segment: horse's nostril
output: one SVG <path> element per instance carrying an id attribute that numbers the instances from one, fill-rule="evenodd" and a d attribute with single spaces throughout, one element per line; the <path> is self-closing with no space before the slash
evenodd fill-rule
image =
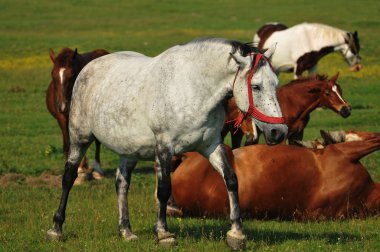
<path id="1" fill-rule="evenodd" d="M 340 111 L 341 116 L 344 118 L 345 118 L 349 116 L 350 116 L 351 112 L 351 107 L 345 106 L 344 105 Z"/>

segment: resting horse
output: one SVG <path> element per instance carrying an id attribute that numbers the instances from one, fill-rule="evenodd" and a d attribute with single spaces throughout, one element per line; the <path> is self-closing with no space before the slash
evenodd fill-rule
<path id="1" fill-rule="evenodd" d="M 175 244 L 174 234 L 169 233 L 166 220 L 167 201 L 171 193 L 170 166 L 172 156 L 192 150 L 198 151 L 208 159 L 223 178 L 229 194 L 231 229 L 227 234 L 227 243 L 233 248 L 238 249 L 244 247 L 246 238 L 243 233 L 237 191 L 238 185 L 236 177 L 228 163 L 220 134 L 223 124 L 225 115 L 223 102 L 233 94 L 239 108 L 249 116 L 255 116 L 256 125 L 262 130 L 269 145 L 282 142 L 287 130 L 275 94 L 278 79 L 272 70 L 267 59 L 274 52 L 274 47 L 262 54 L 256 49 L 247 44 L 221 39 L 200 39 L 181 45 L 175 46 L 152 58 L 135 52 L 113 53 L 90 62 L 80 73 L 74 86 L 70 119 L 70 151 L 63 178 L 63 189 L 59 207 L 53 218 L 53 228 L 48 231 L 48 239 L 62 239 L 62 229 L 69 192 L 76 176 L 79 163 L 89 145 L 96 138 L 103 144 L 120 155 L 124 163 L 117 169 L 116 177 L 119 211 L 119 232 L 126 241 L 138 238 L 132 232 L 128 212 L 127 196 L 133 169 L 139 159 L 156 160 L 157 176 L 157 196 L 160 201 L 155 229 L 159 243 L 171 245 Z"/>
<path id="2" fill-rule="evenodd" d="M 52 79 L 48 87 L 46 95 L 46 104 L 48 109 L 51 114 L 57 121 L 61 129 L 63 138 L 63 150 L 66 162 L 68 157 L 69 145 L 69 133 L 68 129 L 71 98 L 74 83 L 79 73 L 85 65 L 94 59 L 109 53 L 105 50 L 99 49 L 87 53 L 81 54 L 77 53 L 77 49 L 73 50 L 69 48 L 63 48 L 57 57 L 51 48 L 49 52 L 49 55 L 54 65 L 51 74 Z M 93 177 L 100 180 L 103 176 L 103 172 L 100 167 L 100 143 L 96 140 L 96 148 Z M 82 183 L 84 178 L 87 165 L 85 156 L 82 161 L 79 169 L 83 176 L 75 182 L 78 184 Z"/>
<path id="3" fill-rule="evenodd" d="M 295 141 L 299 141 L 303 139 L 303 132 L 309 121 L 310 117 L 310 113 L 319 107 L 326 107 L 339 114 L 344 118 L 349 117 L 351 110 L 351 106 L 342 98 L 342 90 L 339 84 L 337 83 L 338 73 L 330 79 L 325 76 L 318 75 L 291 81 L 290 83 L 280 87 L 277 91 L 277 97 L 286 123 L 288 127 L 288 133 L 287 137 L 290 144 L 294 144 Z M 242 129 L 235 130 L 233 126 L 233 120 L 238 116 L 240 112 L 233 99 L 227 103 L 227 117 L 229 121 L 225 125 L 222 132 L 223 138 L 230 130 L 233 149 L 240 147 L 241 141 L 244 134 L 246 135 L 248 140 L 245 145 L 257 143 L 259 134 L 249 117 L 245 118 L 245 122 L 242 123 Z"/>
<path id="4" fill-rule="evenodd" d="M 264 49 L 273 43 L 277 43 L 277 48 L 275 53 L 272 57 L 271 62 L 276 72 L 294 72 L 294 78 L 299 78 L 304 71 L 308 70 L 310 74 L 315 74 L 318 61 L 323 57 L 328 54 L 336 51 L 340 51 L 347 63 L 351 66 L 351 70 L 359 71 L 362 67 L 361 63 L 361 57 L 359 56 L 360 46 L 357 30 L 353 33 L 342 30 L 337 28 L 322 24 L 314 23 L 302 23 L 289 28 L 282 24 L 274 23 L 276 24 L 267 24 L 260 28 L 253 38 L 254 43 L 257 43 L 260 49 Z"/>
<path id="5" fill-rule="evenodd" d="M 242 213 L 257 218 L 304 219 L 344 218 L 354 216 L 363 216 L 379 213 L 380 207 L 380 184 L 373 182 L 365 167 L 358 161 L 372 152 L 380 149 L 380 135 L 359 141 L 327 145 L 323 150 L 310 149 L 302 147 L 286 145 L 267 146 L 263 145 L 253 145 L 236 149 L 232 152 L 226 147 L 229 160 L 234 169 L 239 181 L 239 200 Z M 185 158 L 172 175 L 172 194 L 177 205 L 185 215 L 200 216 L 210 216 L 225 215 L 229 208 L 226 191 L 222 181 L 215 173 L 208 161 L 196 152 L 185 153 Z M 187 179 L 191 175 L 193 179 Z"/>

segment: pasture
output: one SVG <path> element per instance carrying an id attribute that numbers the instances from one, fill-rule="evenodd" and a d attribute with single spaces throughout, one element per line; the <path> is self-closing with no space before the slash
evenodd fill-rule
<path id="1" fill-rule="evenodd" d="M 59 176 L 63 171 L 63 158 L 61 133 L 56 122 L 47 111 L 45 104 L 45 92 L 50 80 L 51 63 L 47 49 L 52 48 L 57 51 L 66 46 L 85 52 L 98 48 L 116 51 L 131 50 L 154 56 L 174 45 L 186 42 L 197 37 L 221 37 L 250 42 L 257 28 L 266 22 L 278 21 L 290 26 L 304 21 L 324 23 L 350 31 L 358 30 L 364 67 L 361 72 L 351 72 L 339 53 L 332 54 L 322 59 L 317 72 L 331 76 L 340 71 L 338 83 L 342 86 L 344 98 L 350 102 L 353 108 L 352 115 L 346 120 L 330 111 L 320 110 L 314 112 L 305 131 L 305 139 L 312 139 L 319 136 L 319 129 L 333 130 L 354 128 L 358 130 L 380 131 L 380 67 L 379 58 L 380 52 L 379 21 L 380 7 L 377 1 L 291 1 L 231 1 L 134 1 L 35 1 L 16 0 L 0 2 L 0 251 L 104 251 L 133 249 L 143 251 L 166 250 L 157 246 L 154 240 L 155 201 L 153 196 L 155 181 L 152 162 L 140 162 L 133 173 L 129 199 L 132 228 L 139 237 L 137 242 L 125 243 L 118 237 L 117 220 L 117 202 L 114 184 L 114 173 L 118 163 L 118 156 L 103 147 L 101 154 L 102 165 L 106 172 L 107 178 L 101 181 L 92 181 L 71 191 L 64 228 L 65 243 L 49 243 L 45 241 L 46 231 L 51 227 L 53 214 L 57 207 L 61 192 Z M 273 220 L 244 220 L 243 224 L 248 240 L 247 246 L 249 250 L 268 251 L 380 251 L 379 218 L 372 217 L 365 219 L 355 219 L 343 221 L 297 222 Z M 179 244 L 173 251 L 229 251 L 224 239 L 229 226 L 227 215 L 225 219 L 168 218 L 169 229 L 177 234 Z M 376 152 L 362 160 L 374 180 L 380 182 L 380 152 Z M 292 74 L 281 74 L 280 83 L 285 84 L 292 78 Z M 92 146 L 88 152 L 88 157 L 93 160 L 94 150 Z"/>

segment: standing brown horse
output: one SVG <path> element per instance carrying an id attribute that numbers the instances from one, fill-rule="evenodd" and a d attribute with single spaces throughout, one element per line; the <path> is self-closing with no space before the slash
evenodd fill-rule
<path id="1" fill-rule="evenodd" d="M 77 49 L 73 50 L 69 48 L 63 48 L 57 57 L 52 49 L 49 50 L 49 55 L 54 65 L 51 74 L 52 79 L 49 85 L 46 95 L 46 104 L 49 111 L 57 121 L 61 129 L 63 138 L 63 149 L 65 160 L 67 160 L 69 148 L 69 140 L 68 123 L 72 92 L 75 81 L 79 73 L 86 64 L 99 57 L 110 53 L 105 50 L 100 49 L 83 54 L 78 54 Z M 96 150 L 93 177 L 100 180 L 103 176 L 103 172 L 100 168 L 100 143 L 96 140 Z M 85 178 L 84 172 L 88 165 L 84 156 L 78 171 L 82 171 L 83 176 L 79 176 L 75 184 L 80 184 Z"/>
<path id="2" fill-rule="evenodd" d="M 363 216 L 379 213 L 380 209 L 380 183 L 373 182 L 365 167 L 358 161 L 372 152 L 380 149 L 380 134 L 363 134 L 356 131 L 357 139 L 363 140 L 327 145 L 323 150 L 286 145 L 267 146 L 263 145 L 256 145 L 235 149 L 233 152 L 226 146 L 229 161 L 234 169 L 239 181 L 238 187 L 240 208 L 243 213 L 256 218 L 307 219 L 342 218 L 354 216 Z M 206 216 L 225 215 L 229 208 L 227 193 L 222 179 L 218 177 L 209 162 L 199 154 L 195 152 L 185 153 L 185 159 L 175 171 L 172 177 L 172 194 L 177 205 L 186 214 L 198 216 Z M 187 178 L 191 176 L 191 181 Z"/>
<path id="3" fill-rule="evenodd" d="M 341 86 L 336 83 L 339 73 L 338 73 L 330 79 L 323 75 L 319 75 L 301 79 L 294 80 L 278 89 L 277 94 L 278 100 L 286 123 L 288 127 L 288 133 L 287 137 L 290 145 L 297 141 L 302 140 L 303 136 L 303 132 L 309 121 L 310 117 L 310 113 L 319 107 L 325 107 L 330 109 L 339 114 L 344 118 L 348 117 L 351 112 L 351 106 L 343 99 Z M 242 123 L 242 130 L 238 129 L 234 135 L 233 122 L 230 121 L 226 123 L 222 132 L 223 138 L 230 130 L 232 141 L 232 148 L 234 149 L 239 147 L 244 134 L 248 135 L 247 139 L 252 141 L 247 141 L 246 146 L 258 142 L 256 130 L 250 118 L 246 117 L 247 122 Z M 232 99 L 227 105 L 227 118 L 231 120 L 236 118 L 241 113 Z M 256 137 L 256 140 L 251 140 Z"/>

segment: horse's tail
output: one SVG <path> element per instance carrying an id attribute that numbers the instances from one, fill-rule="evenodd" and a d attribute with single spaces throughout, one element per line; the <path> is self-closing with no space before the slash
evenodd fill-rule
<path id="1" fill-rule="evenodd" d="M 268 23 L 261 27 L 256 33 L 253 38 L 253 44 L 259 48 L 262 49 L 264 44 L 267 39 L 273 32 L 278 31 L 285 30 L 289 28 L 285 25 L 280 23 L 275 23 L 277 22 L 273 23 Z"/>

